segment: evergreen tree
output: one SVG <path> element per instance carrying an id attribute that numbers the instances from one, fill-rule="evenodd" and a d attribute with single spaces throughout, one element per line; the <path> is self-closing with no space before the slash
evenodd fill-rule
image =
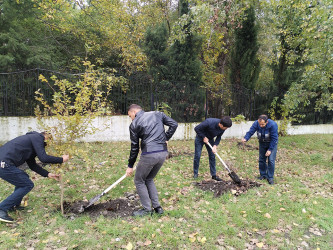
<path id="1" fill-rule="evenodd" d="M 188 122 L 201 120 L 204 115 L 204 89 L 201 87 L 202 83 L 202 78 L 201 63 L 198 57 L 200 50 L 202 41 L 199 36 L 190 32 L 189 29 L 192 23 L 190 22 L 183 26 L 183 31 L 186 36 L 184 42 L 174 41 L 173 45 L 169 48 L 168 53 L 167 73 L 165 81 L 161 83 L 164 90 L 167 90 L 167 103 L 172 109 L 173 118 L 180 121 Z M 188 1 L 184 0 L 179 0 L 179 15 L 190 14 Z"/>
<path id="2" fill-rule="evenodd" d="M 145 35 L 145 40 L 144 51 L 148 58 L 149 62 L 149 73 L 153 78 L 155 84 L 159 83 L 166 78 L 167 69 L 166 67 L 168 59 L 167 56 L 167 48 L 168 32 L 167 27 L 165 23 L 162 23 L 150 28 L 149 27 Z"/>
<path id="3" fill-rule="evenodd" d="M 260 63 L 257 57 L 259 46 L 257 39 L 258 27 L 256 21 L 254 8 L 252 6 L 245 10 L 244 15 L 244 19 L 241 23 L 241 27 L 236 29 L 235 34 L 235 43 L 231 53 L 230 72 L 230 78 L 231 84 L 238 85 L 245 87 L 249 89 L 254 89 L 257 80 L 259 75 L 260 69 Z"/>
<path id="4" fill-rule="evenodd" d="M 59 70 L 60 67 L 64 67 L 72 57 L 76 47 L 80 43 L 70 34 L 66 34 L 53 30 L 40 20 L 44 12 L 37 8 L 34 2 L 30 0 L 21 1 L 3 0 L 1 4 L 0 21 L 0 67 L 2 72 L 28 69 L 38 67 L 43 67 L 49 69 L 55 69 Z"/>

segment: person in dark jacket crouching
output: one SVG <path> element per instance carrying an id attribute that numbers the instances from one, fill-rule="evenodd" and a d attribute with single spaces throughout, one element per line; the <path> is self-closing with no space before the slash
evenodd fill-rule
<path id="1" fill-rule="evenodd" d="M 58 157 L 47 155 L 45 151 L 46 142 L 51 138 L 51 135 L 45 132 L 40 133 L 36 132 L 28 132 L 27 134 L 18 137 L 8 142 L 1 147 L 0 148 L 0 159 L 1 163 L 0 170 L 0 178 L 15 186 L 14 192 L 0 203 L 0 220 L 8 223 L 15 222 L 8 214 L 8 210 L 12 210 L 17 209 L 21 210 L 25 207 L 20 206 L 22 200 L 25 195 L 31 191 L 34 186 L 27 173 L 17 167 L 26 162 L 30 169 L 44 177 L 48 177 L 52 179 L 59 180 L 59 175 L 51 173 L 39 166 L 36 162 L 35 157 L 37 156 L 42 163 L 62 163 L 69 160 L 69 155 L 63 155 L 62 157 Z"/>
<path id="2" fill-rule="evenodd" d="M 260 180 L 266 179 L 270 185 L 273 185 L 274 183 L 275 161 L 276 159 L 278 140 L 278 126 L 276 122 L 270 119 L 269 120 L 267 115 L 260 115 L 257 121 L 254 122 L 250 129 L 246 134 L 242 140 L 243 143 L 247 142 L 256 131 L 259 142 L 259 170 L 260 174 L 257 178 Z M 268 160 L 268 164 L 266 163 Z"/>
<path id="3" fill-rule="evenodd" d="M 128 110 L 128 115 L 133 120 L 129 128 L 130 132 L 131 148 L 126 175 L 129 176 L 133 174 L 133 166 L 137 158 L 139 151 L 139 141 L 141 138 L 141 156 L 137 165 L 137 169 L 135 175 L 134 180 L 139 197 L 143 208 L 133 213 L 134 216 L 143 216 L 152 214 L 153 210 L 158 214 L 163 214 L 163 210 L 159 202 L 157 190 L 153 180 L 162 166 L 168 154 L 167 147 L 167 142 L 174 134 L 178 126 L 177 122 L 164 114 L 163 112 L 154 111 L 148 112 L 144 112 L 140 106 L 133 103 Z M 165 133 L 164 125 L 169 127 Z"/>

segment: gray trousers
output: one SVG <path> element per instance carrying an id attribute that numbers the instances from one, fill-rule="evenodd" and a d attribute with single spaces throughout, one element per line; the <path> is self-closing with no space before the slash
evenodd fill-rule
<path id="1" fill-rule="evenodd" d="M 158 193 L 153 179 L 154 179 L 157 174 L 162 166 L 169 152 L 165 151 L 163 152 L 153 153 L 151 154 L 141 155 L 139 162 L 138 162 L 134 180 L 136 186 L 137 192 L 140 198 L 141 203 L 143 207 L 149 210 L 152 210 L 152 206 L 154 208 L 161 206 L 158 200 Z"/>

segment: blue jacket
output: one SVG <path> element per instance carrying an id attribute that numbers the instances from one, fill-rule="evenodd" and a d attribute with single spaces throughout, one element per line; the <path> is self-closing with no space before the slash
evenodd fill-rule
<path id="1" fill-rule="evenodd" d="M 4 161 L 8 165 L 20 166 L 26 161 L 30 169 L 43 176 L 47 177 L 49 172 L 41 167 L 36 163 L 35 157 L 38 156 L 39 160 L 44 163 L 63 163 L 63 158 L 47 155 L 45 151 L 44 139 L 44 135 L 40 133 L 36 132 L 28 132 L 28 134 L 17 137 L 3 145 L 0 149 L 0 161 Z"/>
<path id="2" fill-rule="evenodd" d="M 272 151 L 277 144 L 278 142 L 278 126 L 276 122 L 270 119 L 268 119 L 268 123 L 267 123 L 266 127 L 262 128 L 259 125 L 258 120 L 254 122 L 249 131 L 248 131 L 244 137 L 244 138 L 247 142 L 256 131 L 259 142 L 268 142 L 270 143 L 269 148 L 268 150 Z"/>
<path id="3" fill-rule="evenodd" d="M 194 129 L 198 136 L 203 139 L 205 137 L 206 137 L 210 140 L 211 140 L 216 137 L 216 139 L 213 146 L 216 145 L 216 146 L 219 145 L 221 138 L 225 130 L 222 130 L 219 126 L 220 119 L 216 118 L 207 118 L 207 119 L 195 127 Z"/>

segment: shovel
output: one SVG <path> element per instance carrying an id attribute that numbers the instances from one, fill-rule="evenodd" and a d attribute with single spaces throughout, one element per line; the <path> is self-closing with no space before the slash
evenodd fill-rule
<path id="1" fill-rule="evenodd" d="M 218 157 L 219 159 L 222 163 L 229 173 L 230 174 L 228 174 L 235 183 L 240 184 L 241 182 L 241 181 L 237 174 L 233 171 L 231 171 L 222 159 L 218 154 L 219 153 L 215 153 Z M 207 142 L 208 146 L 213 150 L 212 146 L 211 145 L 209 142 Z"/>
<path id="2" fill-rule="evenodd" d="M 119 184 L 120 182 L 126 178 L 126 174 L 124 175 L 111 185 L 100 194 L 96 196 L 89 200 L 89 201 L 88 205 L 82 207 L 82 212 L 87 208 L 91 206 L 96 202 L 103 196 L 113 188 Z M 135 171 L 136 167 L 137 166 L 134 166 L 133 171 Z"/>

